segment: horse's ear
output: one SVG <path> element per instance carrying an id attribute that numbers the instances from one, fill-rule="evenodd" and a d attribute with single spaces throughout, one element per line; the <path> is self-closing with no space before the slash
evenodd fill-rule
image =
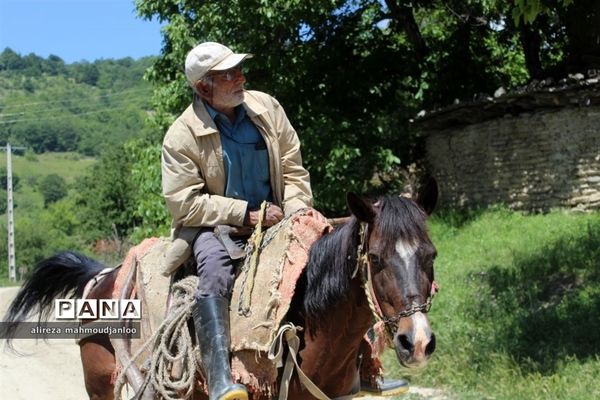
<path id="1" fill-rule="evenodd" d="M 346 198 L 348 207 L 353 215 L 360 221 L 369 223 L 373 222 L 376 216 L 376 212 L 374 209 L 373 205 L 369 200 L 358 195 L 352 192 L 348 192 Z"/>
<path id="2" fill-rule="evenodd" d="M 433 212 L 437 203 L 439 192 L 437 181 L 432 176 L 428 176 L 420 183 L 418 190 L 415 197 L 416 202 L 422 207 L 425 212 L 429 215 Z"/>

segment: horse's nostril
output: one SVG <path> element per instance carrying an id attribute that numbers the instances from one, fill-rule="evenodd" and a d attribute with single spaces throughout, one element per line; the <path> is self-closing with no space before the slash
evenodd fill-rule
<path id="1" fill-rule="evenodd" d="M 414 347 L 407 335 L 398 335 L 397 339 L 398 343 L 402 349 L 412 352 Z"/>
<path id="2" fill-rule="evenodd" d="M 428 356 L 429 356 L 435 351 L 436 347 L 436 339 L 435 334 L 432 334 L 431 337 L 430 341 L 427 345 L 425 350 L 425 354 Z"/>

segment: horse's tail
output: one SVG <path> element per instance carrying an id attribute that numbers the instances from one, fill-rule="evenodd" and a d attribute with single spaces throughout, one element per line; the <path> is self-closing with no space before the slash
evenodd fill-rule
<path id="1" fill-rule="evenodd" d="M 12 302 L 3 319 L 5 332 L 3 336 L 9 344 L 15 333 L 19 323 L 24 321 L 33 315 L 38 314 L 39 321 L 47 321 L 51 315 L 55 298 L 81 298 L 87 282 L 106 267 L 102 264 L 80 254 L 68 251 L 59 253 L 42 261 L 36 265 L 30 277 L 23 285 Z"/>

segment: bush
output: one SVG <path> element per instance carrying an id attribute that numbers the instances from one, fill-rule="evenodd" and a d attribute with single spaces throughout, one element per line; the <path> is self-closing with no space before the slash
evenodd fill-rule
<path id="1" fill-rule="evenodd" d="M 44 199 L 44 207 L 48 207 L 48 205 L 53 203 L 65 197 L 68 192 L 66 182 L 62 177 L 56 174 L 50 174 L 41 179 L 38 185 L 39 190 L 42 195 Z"/>
<path id="2" fill-rule="evenodd" d="M 0 214 L 5 214 L 7 210 L 7 194 L 5 190 L 1 190 L 0 188 Z"/>
<path id="3" fill-rule="evenodd" d="M 34 162 L 38 162 L 39 160 L 36 154 L 31 149 L 27 149 L 24 156 L 27 161 Z"/>
<path id="4" fill-rule="evenodd" d="M 7 186 L 7 172 L 5 167 L 0 167 L 0 189 L 6 190 Z M 20 187 L 19 183 L 20 181 L 20 177 L 16 174 L 15 174 L 13 170 L 12 177 L 12 183 L 13 191 L 17 191 Z"/>

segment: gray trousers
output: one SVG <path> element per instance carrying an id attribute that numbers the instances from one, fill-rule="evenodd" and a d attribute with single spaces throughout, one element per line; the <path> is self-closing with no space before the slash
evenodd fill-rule
<path id="1" fill-rule="evenodd" d="M 213 232 L 213 228 L 204 228 L 199 233 L 193 243 L 193 251 L 197 266 L 197 273 L 199 280 L 196 296 L 197 299 L 207 297 L 221 297 L 230 298 L 237 269 L 242 261 L 240 260 L 233 261 L 222 244 L 216 237 Z M 249 236 L 240 236 L 231 238 L 242 249 L 245 245 Z"/>

